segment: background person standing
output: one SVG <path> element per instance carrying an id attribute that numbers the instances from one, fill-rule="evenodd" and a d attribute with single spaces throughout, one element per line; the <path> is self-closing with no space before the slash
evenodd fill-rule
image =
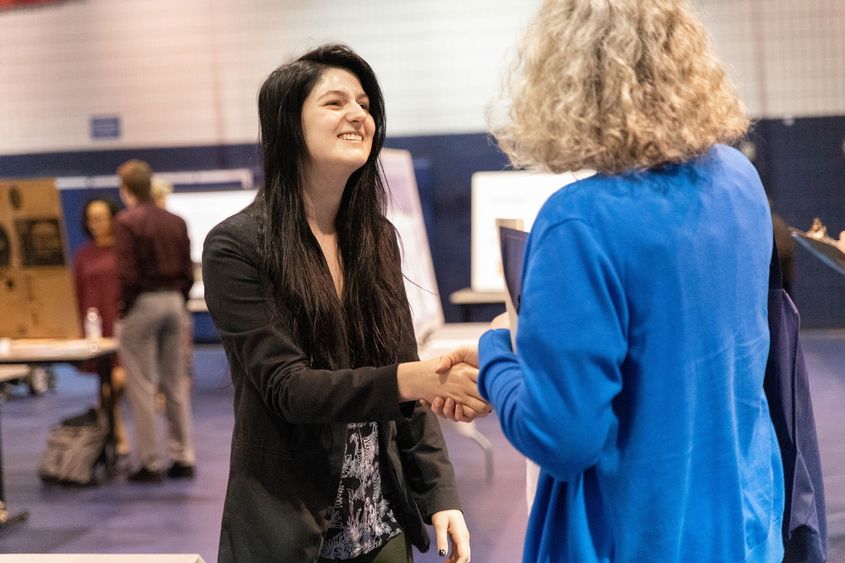
<path id="1" fill-rule="evenodd" d="M 185 305 L 193 280 L 190 245 L 185 222 L 179 217 L 155 205 L 151 195 L 152 170 L 147 163 L 139 160 L 129 160 L 118 168 L 121 198 L 127 208 L 116 217 L 115 234 L 121 289 L 122 326 L 119 335 L 121 361 L 127 372 L 127 393 L 135 424 L 136 443 L 134 449 L 140 467 L 128 476 L 131 482 L 160 482 L 162 477 L 156 444 L 156 421 L 155 404 L 156 392 L 160 387 L 165 397 L 165 413 L 169 431 L 168 451 L 172 463 L 167 472 L 168 478 L 194 477 L 195 456 L 192 437 L 191 411 L 188 379 L 185 372 L 184 347 L 180 345 Z"/>
<path id="2" fill-rule="evenodd" d="M 91 239 L 76 252 L 73 263 L 74 279 L 80 320 L 83 324 L 88 308 L 95 308 L 102 319 L 102 336 L 113 337 L 115 324 L 118 317 L 119 285 L 117 261 L 114 243 L 114 218 L 120 208 L 114 200 L 102 198 L 91 198 L 83 208 L 82 225 L 84 231 Z M 125 385 L 125 371 L 115 357 L 111 373 L 111 385 L 116 452 L 121 455 L 128 454 L 129 448 L 119 408 Z M 97 368 L 94 361 L 87 361 L 75 365 L 81 372 L 97 373 Z"/>
<path id="3" fill-rule="evenodd" d="M 185 360 L 186 373 L 190 383 L 193 379 L 193 321 L 189 311 L 183 317 L 183 322 L 182 339 L 181 344 L 184 348 L 183 352 Z M 154 176 L 151 180 L 151 195 L 154 202 L 157 206 L 163 209 L 167 209 L 167 200 L 169 195 L 173 193 L 174 189 L 173 185 L 169 182 L 158 176 Z M 159 393 L 159 397 L 158 401 L 159 405 L 163 405 L 163 394 Z"/>

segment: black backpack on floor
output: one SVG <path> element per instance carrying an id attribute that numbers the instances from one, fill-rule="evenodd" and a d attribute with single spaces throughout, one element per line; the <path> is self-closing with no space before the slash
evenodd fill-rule
<path id="1" fill-rule="evenodd" d="M 45 482 L 80 486 L 95 485 L 99 482 L 98 475 L 98 466 L 104 467 L 106 441 L 109 429 L 107 416 L 102 410 L 92 408 L 79 415 L 64 420 L 51 428 L 46 449 L 39 464 L 39 477 Z"/>

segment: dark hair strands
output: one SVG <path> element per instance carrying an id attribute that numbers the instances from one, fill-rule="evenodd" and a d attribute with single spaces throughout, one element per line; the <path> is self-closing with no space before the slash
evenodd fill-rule
<path id="1" fill-rule="evenodd" d="M 259 216 L 261 266 L 271 282 L 269 304 L 273 320 L 289 330 L 301 341 L 314 367 L 334 369 L 367 365 L 383 365 L 395 362 L 402 329 L 402 283 L 395 231 L 385 217 L 386 193 L 381 177 L 378 158 L 385 138 L 385 119 L 382 93 L 372 69 L 360 56 L 344 45 L 328 44 L 309 51 L 293 62 L 280 66 L 266 79 L 259 92 L 260 141 L 265 181 L 254 204 Z M 303 176 L 309 157 L 301 122 L 302 107 L 308 95 L 328 68 L 341 68 L 352 72 L 359 80 L 370 101 L 370 111 L 376 127 L 370 156 L 365 164 L 351 175 L 345 187 L 336 223 L 344 273 L 343 300 L 338 299 L 328 266 L 307 221 L 303 188 Z"/>

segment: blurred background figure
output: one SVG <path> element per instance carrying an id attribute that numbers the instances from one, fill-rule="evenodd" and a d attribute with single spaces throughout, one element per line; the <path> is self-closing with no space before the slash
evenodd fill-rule
<path id="1" fill-rule="evenodd" d="M 184 350 L 184 357 L 186 361 L 185 369 L 190 382 L 193 378 L 193 322 L 190 314 L 187 310 L 183 318 L 182 343 Z M 160 209 L 167 209 L 167 198 L 174 190 L 173 185 L 166 180 L 158 176 L 153 176 L 151 183 L 151 194 L 154 202 Z M 163 406 L 164 398 L 161 392 L 158 396 L 159 405 Z"/>
<path id="2" fill-rule="evenodd" d="M 96 310 L 102 321 L 102 337 L 115 337 L 115 325 L 118 318 L 118 305 L 120 292 L 114 239 L 113 220 L 119 209 L 117 202 L 107 198 L 92 198 L 85 204 L 81 221 L 83 230 L 90 240 L 75 252 L 73 264 L 74 278 L 80 321 L 84 324 L 87 312 L 92 308 Z M 125 382 L 125 372 L 116 355 L 111 375 L 114 429 L 116 441 L 116 450 L 119 455 L 126 455 L 129 451 L 129 446 L 120 412 L 119 404 L 124 394 Z M 96 373 L 97 369 L 93 362 L 81 362 L 75 367 L 84 372 Z"/>
<path id="3" fill-rule="evenodd" d="M 154 202 L 160 209 L 166 209 L 166 204 L 167 198 L 173 191 L 173 185 L 169 182 L 158 176 L 153 176 L 151 183 L 151 194 Z"/>
<path id="4" fill-rule="evenodd" d="M 141 160 L 129 160 L 116 170 L 120 180 L 120 196 L 127 208 L 115 218 L 115 237 L 120 283 L 122 323 L 120 334 L 120 357 L 127 371 L 127 395 L 132 409 L 136 438 L 134 449 L 137 455 L 138 468 L 128 476 L 130 481 L 156 483 L 162 482 L 162 471 L 156 443 L 156 393 L 160 388 L 165 397 L 165 411 L 168 427 L 168 453 L 171 463 L 166 475 L 172 478 L 193 478 L 195 462 L 189 382 L 185 372 L 184 348 L 181 343 L 186 312 L 185 303 L 194 280 L 186 222 L 179 217 L 156 206 L 151 195 L 152 168 Z"/>

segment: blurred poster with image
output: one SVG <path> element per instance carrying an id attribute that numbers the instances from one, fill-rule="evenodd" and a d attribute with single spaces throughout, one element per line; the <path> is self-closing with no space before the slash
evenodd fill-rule
<path id="1" fill-rule="evenodd" d="M 54 179 L 10 180 L 0 180 L 0 311 L 0 337 L 25 338 L 77 338 L 81 335 L 64 221 L 58 192 Z"/>

